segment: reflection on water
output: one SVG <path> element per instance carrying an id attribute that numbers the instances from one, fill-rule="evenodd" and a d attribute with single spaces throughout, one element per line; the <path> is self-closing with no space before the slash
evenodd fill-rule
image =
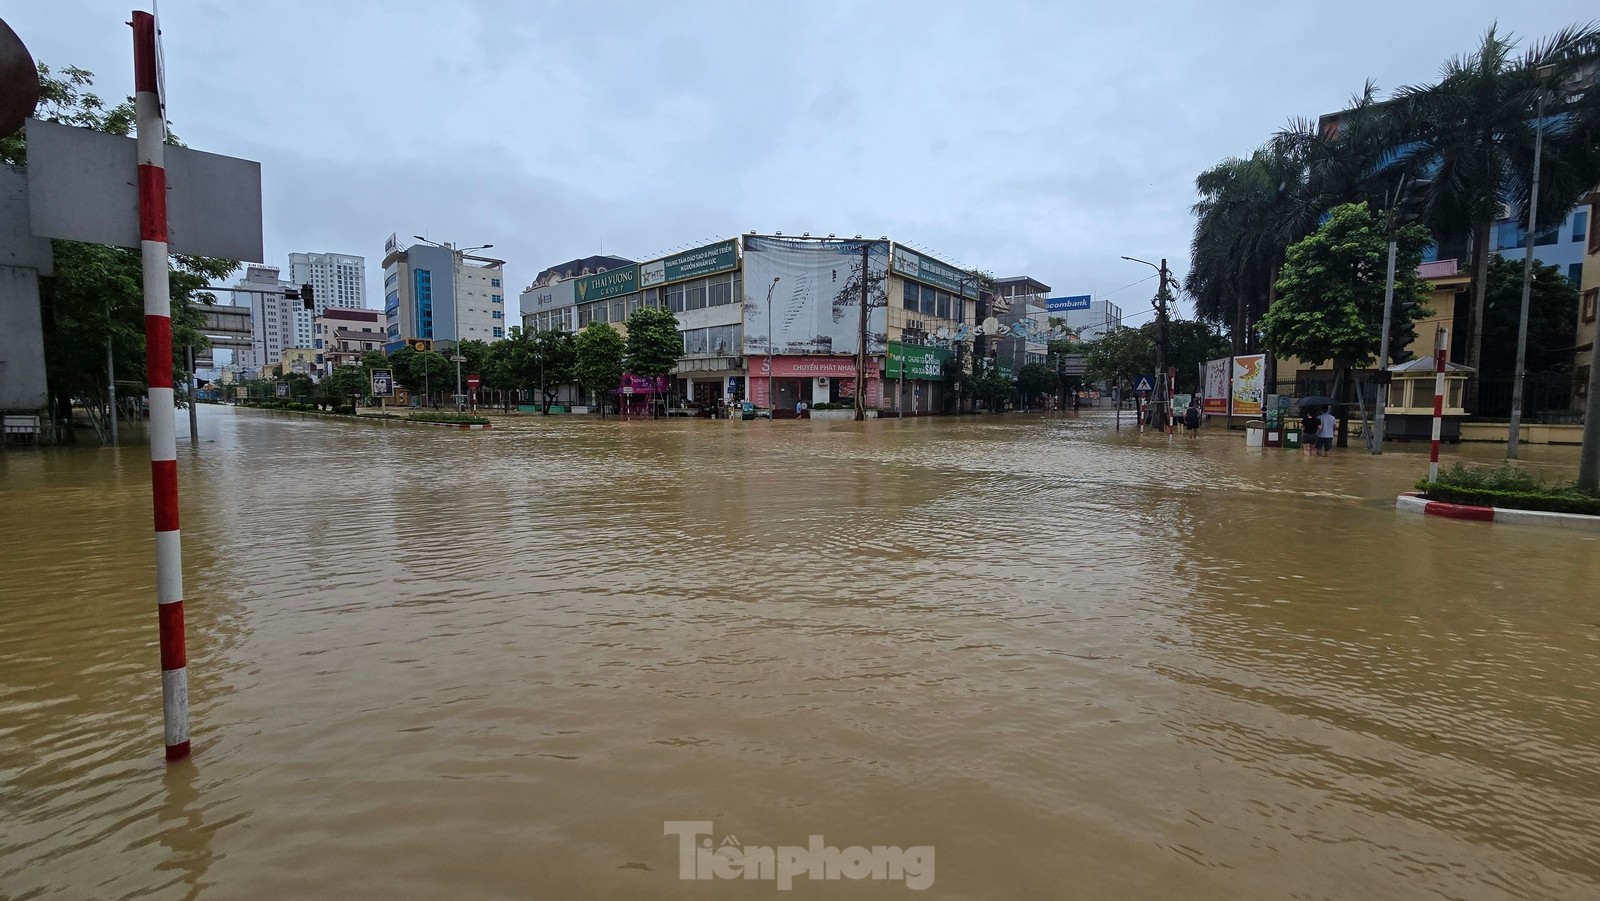
<path id="1" fill-rule="evenodd" d="M 1391 501 L 1423 468 L 1415 452 L 1315 458 L 1245 450 L 1239 437 L 1209 432 L 1199 443 L 1107 430 L 1104 416 L 822 423 L 512 421 L 482 434 L 207 409 L 199 455 L 181 460 L 195 759 L 170 769 L 162 763 L 147 459 L 141 450 L 72 449 L 0 456 L 0 534 L 11 559 L 0 617 L 0 897 L 769 897 L 772 883 L 681 882 L 666 820 L 709 820 L 749 844 L 935 845 L 934 897 L 1281 898 L 1576 898 L 1600 893 L 1594 838 L 1600 831 L 1600 541 L 1578 535 L 1400 516 Z M 825 898 L 892 887 L 800 881 L 794 891 Z M 1560 476 L 1575 456 L 1552 448 L 1547 463 Z"/>

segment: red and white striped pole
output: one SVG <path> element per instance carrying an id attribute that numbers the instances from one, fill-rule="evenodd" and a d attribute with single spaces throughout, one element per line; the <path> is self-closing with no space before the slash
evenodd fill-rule
<path id="1" fill-rule="evenodd" d="M 151 13 L 133 11 L 139 206 L 145 312 L 150 443 L 157 564 L 157 590 L 166 760 L 185 759 L 190 754 L 188 697 L 176 453 L 165 170 L 164 165 L 164 117 L 159 96 L 156 21 Z"/>
<path id="2" fill-rule="evenodd" d="M 1436 332 L 1434 366 L 1435 364 L 1435 391 L 1432 424 L 1429 474 L 1428 481 L 1437 481 L 1439 465 L 1439 454 L 1441 441 L 1444 398 L 1446 387 L 1446 370 L 1448 355 L 1447 329 L 1441 325 Z"/>

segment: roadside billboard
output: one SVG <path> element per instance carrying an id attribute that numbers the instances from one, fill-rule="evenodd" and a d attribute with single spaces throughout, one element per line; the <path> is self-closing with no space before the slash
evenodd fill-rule
<path id="1" fill-rule="evenodd" d="M 861 296 L 862 242 L 753 236 L 744 238 L 744 262 L 745 318 L 743 351 L 746 355 L 785 354 L 856 354 L 859 347 Z M 887 327 L 887 247 L 879 242 L 868 242 L 866 283 L 869 296 L 867 354 L 882 355 L 885 351 Z"/>
<path id="2" fill-rule="evenodd" d="M 1202 393 L 1202 408 L 1205 413 L 1215 415 L 1228 415 L 1230 407 L 1229 378 L 1231 358 L 1226 357 L 1209 361 L 1205 365 L 1204 383 Z"/>
<path id="3" fill-rule="evenodd" d="M 1261 416 L 1264 410 L 1265 390 L 1265 364 L 1266 358 L 1264 354 L 1232 357 L 1231 413 L 1237 416 Z"/>
<path id="4" fill-rule="evenodd" d="M 394 394 L 394 385 L 392 369 L 372 369 L 371 374 L 371 395 L 375 398 L 392 398 Z"/>

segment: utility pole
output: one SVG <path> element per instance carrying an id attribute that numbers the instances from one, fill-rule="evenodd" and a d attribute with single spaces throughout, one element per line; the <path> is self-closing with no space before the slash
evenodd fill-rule
<path id="1" fill-rule="evenodd" d="M 855 421 L 864 421 L 866 417 L 865 397 L 867 388 L 867 339 L 869 294 L 868 281 L 870 243 L 863 242 L 861 248 L 862 255 L 861 286 L 857 364 L 857 381 L 855 395 Z"/>
<path id="2" fill-rule="evenodd" d="M 1166 258 L 1162 258 L 1160 264 L 1160 284 L 1157 309 L 1157 328 L 1158 334 L 1156 371 L 1156 393 L 1158 397 L 1162 430 L 1169 431 L 1170 399 L 1167 395 L 1167 362 L 1169 351 L 1168 287 L 1170 281 L 1170 274 Z"/>
<path id="3" fill-rule="evenodd" d="M 1508 433 L 1507 459 L 1518 459 L 1523 402 L 1524 376 L 1531 289 L 1533 258 L 1539 196 L 1544 116 L 1547 96 L 1543 83 L 1553 74 L 1555 66 L 1542 66 L 1536 71 L 1542 83 L 1536 116 L 1536 140 L 1532 171 L 1519 320 L 1519 325 L 1512 404 Z"/>
<path id="4" fill-rule="evenodd" d="M 198 446 L 198 418 L 196 402 L 196 382 L 194 350 L 192 343 L 186 345 L 186 353 L 187 383 L 186 392 L 188 400 L 188 406 L 191 444 Z"/>
<path id="5" fill-rule="evenodd" d="M 112 339 L 108 336 L 106 343 L 106 357 L 110 419 L 110 431 L 111 445 L 114 447 L 118 445 L 118 413 L 116 396 L 114 362 Z"/>

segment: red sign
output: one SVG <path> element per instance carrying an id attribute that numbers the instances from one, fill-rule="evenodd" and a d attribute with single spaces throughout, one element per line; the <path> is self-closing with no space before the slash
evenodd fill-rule
<path id="1" fill-rule="evenodd" d="M 481 383 L 480 376 L 476 374 L 469 374 L 466 379 L 467 385 L 470 391 L 477 391 Z"/>

